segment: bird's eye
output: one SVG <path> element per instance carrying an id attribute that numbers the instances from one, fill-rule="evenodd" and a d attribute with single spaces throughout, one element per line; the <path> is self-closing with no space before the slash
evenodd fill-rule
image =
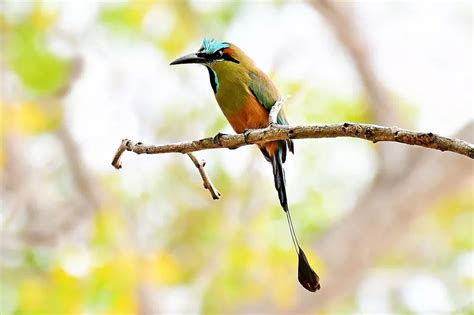
<path id="1" fill-rule="evenodd" d="M 216 57 L 219 58 L 223 57 L 223 50 L 220 50 L 214 53 L 215 58 Z"/>

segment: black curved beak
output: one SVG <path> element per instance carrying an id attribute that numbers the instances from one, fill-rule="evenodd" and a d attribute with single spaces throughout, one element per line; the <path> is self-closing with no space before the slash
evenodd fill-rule
<path id="1" fill-rule="evenodd" d="M 187 64 L 204 64 L 208 62 L 209 61 L 205 58 L 197 55 L 198 54 L 192 53 L 194 54 L 189 54 L 181 57 L 171 62 L 170 65 Z"/>

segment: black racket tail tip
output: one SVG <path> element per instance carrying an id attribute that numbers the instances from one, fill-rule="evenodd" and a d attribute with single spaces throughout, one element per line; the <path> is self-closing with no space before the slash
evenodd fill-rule
<path id="1" fill-rule="evenodd" d="M 315 292 L 321 288 L 320 282 L 319 281 L 319 277 L 314 271 L 311 267 L 303 250 L 298 246 L 299 251 L 298 256 L 298 279 L 301 285 L 306 289 L 311 292 Z"/>

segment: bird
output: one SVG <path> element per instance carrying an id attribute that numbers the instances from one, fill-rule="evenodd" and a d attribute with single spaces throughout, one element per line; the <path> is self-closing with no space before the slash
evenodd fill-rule
<path id="1" fill-rule="evenodd" d="M 256 66 L 253 60 L 234 44 L 213 39 L 204 38 L 198 51 L 181 57 L 171 62 L 170 65 L 193 64 L 199 64 L 205 66 L 209 74 L 210 83 L 219 107 L 235 132 L 244 133 L 252 129 L 264 128 L 269 126 L 269 112 L 282 95 L 268 76 Z M 286 189 L 285 176 L 283 165 L 286 159 L 287 151 L 294 153 L 294 145 L 292 140 L 279 140 L 257 144 L 265 159 L 272 164 L 275 187 L 278 193 L 279 202 L 286 215 L 290 232 L 298 259 L 298 279 L 301 285 L 309 291 L 314 292 L 320 289 L 319 277 L 312 268 L 304 252 L 299 244 L 293 225 L 288 204 Z M 277 125 L 289 125 L 285 112 L 282 108 L 277 115 Z"/>

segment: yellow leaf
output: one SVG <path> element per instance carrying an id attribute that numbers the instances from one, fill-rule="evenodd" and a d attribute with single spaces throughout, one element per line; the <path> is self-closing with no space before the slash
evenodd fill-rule
<path id="1" fill-rule="evenodd" d="M 179 263 L 175 256 L 165 252 L 164 252 L 154 257 L 152 264 L 153 272 L 153 280 L 159 283 L 164 284 L 173 284 L 178 283 L 181 279 L 182 275 L 182 271 Z"/>
<path id="2" fill-rule="evenodd" d="M 58 14 L 54 12 L 49 12 L 37 5 L 34 10 L 31 17 L 32 23 L 34 27 L 42 31 L 46 29 L 55 21 Z"/>
<path id="3" fill-rule="evenodd" d="M 138 261 L 136 256 L 131 252 L 123 252 L 113 261 L 111 261 L 112 266 L 113 264 L 114 277 L 118 277 L 121 279 L 117 283 L 120 287 L 127 288 L 133 287 L 136 283 L 137 277 L 137 271 Z"/>
<path id="4" fill-rule="evenodd" d="M 19 107 L 18 117 L 19 121 L 19 127 L 22 132 L 26 134 L 35 134 L 40 132 L 45 129 L 46 125 L 46 119 L 47 119 L 45 114 L 37 104 L 33 103 L 26 103 Z"/>
<path id="5" fill-rule="evenodd" d="M 49 285 L 45 282 L 38 278 L 29 278 L 20 283 L 20 296 L 21 306 L 22 310 L 30 313 L 34 312 L 38 312 L 45 309 L 45 302 L 48 297 L 48 293 Z"/>
<path id="6" fill-rule="evenodd" d="M 4 169 L 5 161 L 5 154 L 3 145 L 3 143 L 0 147 L 0 174 L 2 174 L 2 170 Z M 0 140 L 1 141 L 3 142 L 4 141 Z"/>
<path id="7" fill-rule="evenodd" d="M 10 114 L 9 108 L 5 103 L 4 104 L 0 98 L 0 138 L 1 138 L 5 135 L 7 130 L 8 130 L 10 120 L 7 118 L 11 115 Z"/>
<path id="8" fill-rule="evenodd" d="M 53 286 L 49 296 L 51 301 L 46 307 L 52 311 L 59 313 L 69 313 L 67 314 L 77 313 L 80 309 L 83 302 L 83 292 L 80 279 L 79 279 L 65 271 L 62 266 L 56 265 L 51 272 L 50 276 L 51 276 Z M 42 304 L 46 304 L 44 300 Z"/>
<path id="9" fill-rule="evenodd" d="M 39 104 L 32 102 L 26 102 L 12 109 L 11 117 L 17 130 L 26 135 L 33 135 L 53 130 L 58 127 L 62 119 L 62 110 L 61 106 L 57 105 L 52 108 L 48 108 L 48 110 Z"/>
<path id="10" fill-rule="evenodd" d="M 141 26 L 143 19 L 145 16 L 155 4 L 153 1 L 147 0 L 136 0 L 131 2 L 131 13 L 130 11 L 131 17 L 130 15 L 132 25 L 134 25 L 138 27 Z"/>
<path id="11" fill-rule="evenodd" d="M 115 304 L 113 308 L 110 312 L 109 314 L 111 315 L 124 314 L 138 314 L 138 307 L 134 292 L 126 292 L 128 293 L 122 295 L 121 297 L 117 299 Z"/>
<path id="12" fill-rule="evenodd" d="M 271 295 L 273 300 L 275 304 L 281 308 L 288 308 L 295 304 L 296 300 L 295 287 L 296 289 L 296 271 L 292 272 L 283 266 L 272 270 L 271 278 Z"/>
<path id="13" fill-rule="evenodd" d="M 326 273 L 326 267 L 324 262 L 319 255 L 313 251 L 309 248 L 305 251 L 305 252 L 310 263 L 315 272 L 317 273 L 320 278 L 324 278 L 324 276 Z"/>
<path id="14" fill-rule="evenodd" d="M 55 266 L 53 270 L 51 272 L 51 276 L 54 283 L 58 285 L 68 285 L 72 284 L 76 282 L 76 278 L 72 275 L 68 273 L 63 269 L 64 267 Z"/>

